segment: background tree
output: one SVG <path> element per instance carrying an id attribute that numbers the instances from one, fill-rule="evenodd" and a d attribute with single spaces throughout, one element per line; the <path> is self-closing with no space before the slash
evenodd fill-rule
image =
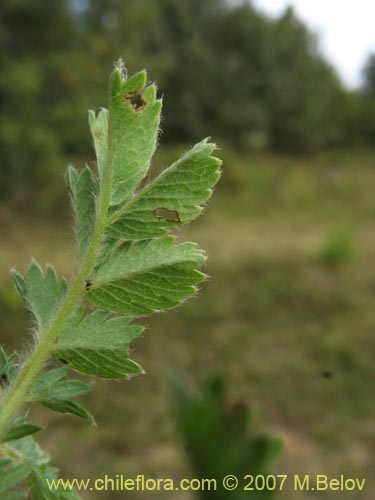
<path id="1" fill-rule="evenodd" d="M 363 89 L 366 94 L 370 97 L 375 97 L 375 51 L 371 54 L 370 54 L 365 64 L 363 71 Z"/>
<path id="2" fill-rule="evenodd" d="M 348 92 L 342 85 L 333 68 L 318 51 L 316 38 L 290 8 L 278 18 L 268 18 L 248 2 L 236 6 L 223 0 L 177 2 L 170 0 L 85 0 L 57 0 L 51 5 L 41 0 L 3 0 L 0 7 L 0 60 L 2 67 L 0 82 L 0 102 L 2 117 L 0 128 L 0 198 L 7 198 L 9 182 L 13 184 L 16 199 L 23 199 L 30 186 L 38 185 L 38 189 L 49 190 L 48 178 L 63 167 L 69 157 L 86 158 L 90 151 L 90 143 L 84 135 L 87 107 L 93 103 L 99 107 L 101 88 L 109 62 L 123 55 L 130 73 L 144 66 L 154 75 L 161 92 L 166 94 L 162 142 L 190 143 L 210 133 L 229 146 L 245 150 L 261 148 L 300 154 L 319 152 L 323 149 L 357 146 L 373 146 L 374 55 L 370 56 L 364 72 L 363 98 L 360 92 Z"/>

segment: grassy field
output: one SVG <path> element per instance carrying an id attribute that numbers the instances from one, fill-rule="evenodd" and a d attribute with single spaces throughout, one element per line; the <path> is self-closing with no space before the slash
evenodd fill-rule
<path id="1" fill-rule="evenodd" d="M 333 476 L 368 477 L 364 494 L 340 493 L 339 498 L 372 498 L 370 480 L 370 442 L 373 437 L 371 398 L 374 372 L 370 343 L 375 324 L 373 300 L 375 288 L 375 213 L 374 209 L 375 155 L 334 153 L 310 159 L 253 155 L 246 158 L 224 153 L 224 173 L 205 217 L 178 233 L 180 239 L 195 239 L 209 254 L 207 270 L 211 277 L 198 296 L 179 309 L 147 320 L 149 328 L 136 345 L 133 356 L 146 369 L 146 376 L 123 383 L 97 381 L 86 402 L 97 417 L 100 431 L 68 417 L 52 416 L 37 408 L 33 410 L 40 420 L 50 424 L 41 439 L 62 470 L 62 477 L 87 477 L 143 474 L 161 477 L 181 477 L 193 474 L 183 442 L 176 431 L 171 399 L 163 373 L 165 368 L 173 368 L 199 386 L 212 374 L 221 373 L 227 379 L 231 398 L 245 400 L 252 408 L 255 426 L 283 439 L 284 451 L 278 466 L 278 473 L 297 474 L 318 473 Z M 8 269 L 13 265 L 24 272 L 32 254 L 39 262 L 52 261 L 61 273 L 69 275 L 72 250 L 70 222 L 58 216 L 58 225 L 52 223 L 54 212 L 48 214 L 48 220 L 36 220 L 3 209 L 1 213 L 0 286 L 1 341 L 9 348 L 22 346 L 25 329 L 30 323 L 10 282 Z M 293 499 L 335 499 L 338 492 L 307 494 L 287 490 L 278 498 Z M 164 165 L 181 150 L 160 151 L 156 165 Z M 122 494 L 90 494 L 84 498 L 120 498 Z M 128 493 L 126 499 L 150 498 L 150 493 Z M 182 494 L 175 498 L 186 500 L 197 497 Z M 171 498 L 170 494 L 160 492 L 156 498 Z"/>

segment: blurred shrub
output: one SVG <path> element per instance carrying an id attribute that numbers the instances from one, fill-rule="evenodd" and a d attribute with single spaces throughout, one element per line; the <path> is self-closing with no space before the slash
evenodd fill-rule
<path id="1" fill-rule="evenodd" d="M 231 500 L 260 499 L 274 498 L 274 491 L 267 490 L 255 491 L 243 491 L 243 484 L 236 491 L 225 491 L 221 485 L 224 477 L 229 474 L 233 474 L 237 476 L 241 484 L 247 474 L 267 474 L 271 472 L 275 461 L 281 451 L 281 441 L 264 434 L 258 434 L 249 426 L 251 422 L 249 408 L 244 401 L 228 402 L 223 377 L 215 377 L 200 391 L 194 392 L 182 381 L 172 375 L 171 380 L 177 404 L 177 415 L 178 427 L 186 444 L 186 449 L 199 478 L 217 478 L 218 491 L 200 491 L 201 499 L 211 499 L 222 500 L 230 498 Z"/>
<path id="2" fill-rule="evenodd" d="M 340 230 L 341 231 L 336 231 L 329 235 L 323 244 L 318 257 L 319 262 L 330 269 L 337 270 L 351 262 L 354 256 L 354 243 L 352 234 L 346 231 Z"/>
<path id="3" fill-rule="evenodd" d="M 0 198 L 7 197 L 11 191 L 16 201 L 23 201 L 26 191 L 32 186 L 36 187 L 57 172 L 61 172 L 64 162 L 64 154 L 68 149 L 70 131 L 74 129 L 73 117 L 77 110 L 77 99 L 72 88 L 60 79 L 62 68 L 72 63 L 72 53 L 77 49 L 77 40 L 66 0 L 57 0 L 50 6 L 39 0 L 22 0 L 16 1 L 6 0 L 0 4 L 0 60 L 1 64 L 0 89 L 1 122 L 0 129 Z M 80 141 L 79 135 L 73 140 Z M 61 115 L 65 109 L 65 118 Z"/>

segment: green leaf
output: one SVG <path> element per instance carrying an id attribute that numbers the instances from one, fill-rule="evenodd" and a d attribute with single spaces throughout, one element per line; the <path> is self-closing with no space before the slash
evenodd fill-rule
<path id="1" fill-rule="evenodd" d="M 17 423 L 6 429 L 0 436 L 0 442 L 6 442 L 12 440 L 16 440 L 40 431 L 42 427 L 38 425 L 26 422 L 20 422 L 22 423 Z"/>
<path id="2" fill-rule="evenodd" d="M 110 379 L 117 379 L 126 378 L 143 373 L 141 366 L 137 363 L 129 358 L 129 354 L 127 346 L 114 349 L 106 348 L 89 349 L 81 348 L 69 349 L 69 348 L 58 350 L 56 353 L 59 358 L 60 356 L 69 361 L 70 367 L 78 371 L 98 377 Z"/>
<path id="3" fill-rule="evenodd" d="M 66 280 L 57 278 L 56 272 L 52 266 L 47 265 L 45 274 L 35 260 L 31 261 L 26 281 L 18 271 L 12 270 L 13 277 L 15 281 L 18 290 L 24 299 L 37 320 L 37 324 L 40 330 L 46 329 L 54 316 L 60 303 L 66 292 L 67 288 Z"/>
<path id="4" fill-rule="evenodd" d="M 7 489 L 14 486 L 27 477 L 29 485 L 29 497 L 33 500 L 79 500 L 79 497 L 72 491 L 65 491 L 61 486 L 56 490 L 49 489 L 46 479 L 52 480 L 56 478 L 57 474 L 57 469 L 49 465 L 49 458 L 29 435 L 28 437 L 13 441 L 7 442 L 7 449 L 12 455 L 16 455 L 24 461 L 18 466 L 11 468 L 6 466 L 2 467 L 0 478 L 0 484 L 1 500 L 6 499 L 16 499 L 26 497 L 22 492 L 14 492 L 4 493 L 2 488 Z"/>
<path id="5" fill-rule="evenodd" d="M 30 401 L 52 400 L 63 401 L 86 394 L 91 390 L 91 386 L 84 382 L 77 380 L 64 380 L 66 381 L 61 381 L 54 384 L 49 387 L 39 385 L 37 381 L 30 390 L 28 396 Z"/>
<path id="6" fill-rule="evenodd" d="M 84 373 L 105 378 L 125 378 L 143 372 L 141 367 L 135 362 L 129 359 L 129 344 L 143 331 L 143 327 L 131 324 L 132 318 L 124 317 L 109 317 L 108 312 L 97 311 L 76 322 L 70 322 L 68 326 L 62 333 L 56 348 L 56 356 L 69 362 L 69 367 Z"/>
<path id="7" fill-rule="evenodd" d="M 30 471 L 30 467 L 28 463 L 23 462 L 13 467 L 9 467 L 1 471 L 0 480 L 0 491 L 1 493 L 14 486 L 24 479 L 28 475 Z"/>
<path id="8" fill-rule="evenodd" d="M 120 346 L 126 346 L 141 334 L 143 327 L 131 324 L 132 318 L 126 317 L 109 317 L 108 312 L 100 311 L 96 311 L 84 317 L 77 325 L 72 325 L 67 329 L 64 330 L 60 336 L 58 346 L 59 350 L 65 347 L 70 348 L 88 348 L 95 349 L 104 348 L 108 349 Z"/>
<path id="9" fill-rule="evenodd" d="M 34 384 L 40 389 L 48 388 L 49 386 L 54 384 L 60 381 L 67 375 L 68 371 L 68 367 L 64 366 L 49 370 L 41 375 L 35 380 Z"/>
<path id="10" fill-rule="evenodd" d="M 42 400 L 39 402 L 48 408 L 58 413 L 66 414 L 70 414 L 78 417 L 88 421 L 93 424 L 96 422 L 92 414 L 84 407 L 80 404 L 73 400 L 63 401 Z"/>
<path id="11" fill-rule="evenodd" d="M 70 490 L 65 490 L 62 484 L 57 485 L 57 476 L 58 470 L 54 467 L 48 464 L 44 464 L 37 466 L 32 466 L 31 473 L 28 478 L 29 484 L 29 495 L 32 500 L 79 500 L 79 498 L 75 492 Z"/>
<path id="12" fill-rule="evenodd" d="M 28 399 L 31 401 L 51 400 L 64 401 L 85 394 L 90 391 L 91 386 L 79 380 L 62 380 L 69 368 L 67 365 L 44 373 L 36 379 L 28 394 Z"/>
<path id="13" fill-rule="evenodd" d="M 156 98 L 156 85 L 151 85 L 145 88 L 147 77 L 144 71 L 135 75 L 127 81 L 119 66 L 111 74 L 109 85 L 110 93 L 109 128 L 109 148 L 112 170 L 112 186 L 111 205 L 117 205 L 126 201 L 132 196 L 135 190 L 148 171 L 151 159 L 156 147 L 162 102 Z M 131 100 L 137 95 L 142 101 L 142 105 L 137 108 Z"/>
<path id="14" fill-rule="evenodd" d="M 97 256 L 96 256 L 94 268 L 98 268 L 101 264 L 105 262 L 116 246 L 118 246 L 119 241 L 118 238 L 115 238 L 106 234 L 105 237 L 102 242 Z"/>
<path id="15" fill-rule="evenodd" d="M 92 110 L 89 111 L 89 120 L 90 128 L 94 142 L 94 144 L 97 160 L 97 164 L 100 177 L 102 179 L 103 172 L 107 162 L 108 148 L 108 109 L 102 109 L 95 117 L 95 112 Z"/>
<path id="16" fill-rule="evenodd" d="M 7 443 L 7 447 L 15 451 L 16 455 L 23 457 L 23 459 L 37 465 L 40 465 L 48 462 L 49 458 L 46 452 L 42 450 L 40 446 L 36 443 L 32 436 L 26 436 L 26 437 Z"/>
<path id="17" fill-rule="evenodd" d="M 63 379 L 66 376 L 69 369 L 66 365 L 62 367 L 56 368 L 48 371 L 39 376 L 34 382 L 33 386 L 33 390 L 38 393 L 42 393 L 47 390 L 56 383 Z"/>
<path id="18" fill-rule="evenodd" d="M 133 240 L 146 239 L 162 236 L 167 233 L 166 228 L 190 222 L 201 214 L 202 207 L 212 194 L 212 188 L 220 177 L 221 160 L 211 155 L 216 146 L 205 140 L 195 146 L 172 165 L 166 169 L 152 182 L 148 185 L 123 208 L 118 213 L 123 215 L 109 228 L 109 233 L 118 238 Z"/>
<path id="19" fill-rule="evenodd" d="M 49 465 L 45 464 L 38 467 L 33 467 L 30 475 L 28 479 L 29 485 L 29 493 L 31 500 L 79 500 L 79 498 L 74 491 L 65 490 L 61 484 L 55 489 L 48 486 L 47 480 L 51 482 L 56 479 L 57 470 Z"/>
<path id="20" fill-rule="evenodd" d="M 14 267 L 11 271 L 12 276 L 14 280 L 16 288 L 21 297 L 24 299 L 26 298 L 27 290 L 27 286 L 24 278 L 21 273 L 19 273 Z"/>
<path id="21" fill-rule="evenodd" d="M 174 307 L 196 292 L 196 285 L 205 279 L 205 275 L 196 269 L 205 262 L 205 257 L 202 251 L 193 243 L 186 243 L 175 245 L 173 236 L 159 239 L 131 243 L 127 242 L 118 247 L 109 257 L 94 273 L 92 280 L 92 285 L 87 295 L 87 299 L 92 305 L 105 310 L 119 312 L 132 315 L 145 315 L 158 310 Z"/>
<path id="22" fill-rule="evenodd" d="M 81 261 L 87 249 L 93 231 L 95 219 L 95 198 L 96 184 L 90 169 L 86 167 L 79 172 L 73 167 L 69 165 L 66 175 L 66 181 L 71 192 L 73 210 L 74 210 L 76 222 L 76 233 L 78 260 Z"/>
<path id="23" fill-rule="evenodd" d="M 40 476 L 37 472 L 33 472 L 28 478 L 29 490 L 29 495 L 31 500 L 51 500 L 56 498 L 54 493 L 52 493 L 46 485 L 44 478 Z"/>

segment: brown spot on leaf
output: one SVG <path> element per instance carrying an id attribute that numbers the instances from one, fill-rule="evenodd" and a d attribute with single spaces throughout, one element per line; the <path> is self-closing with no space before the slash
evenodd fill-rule
<path id="1" fill-rule="evenodd" d="M 158 207 L 160 208 L 156 208 L 153 212 L 155 216 L 156 217 L 160 220 L 163 220 L 167 222 L 181 222 L 178 212 L 175 210 L 170 210 L 166 208 L 162 207 Z"/>
<path id="2" fill-rule="evenodd" d="M 142 97 L 141 91 L 131 91 L 133 92 L 128 92 L 124 97 L 124 102 L 129 103 L 135 112 L 139 112 L 143 110 L 145 108 L 146 104 Z"/>

